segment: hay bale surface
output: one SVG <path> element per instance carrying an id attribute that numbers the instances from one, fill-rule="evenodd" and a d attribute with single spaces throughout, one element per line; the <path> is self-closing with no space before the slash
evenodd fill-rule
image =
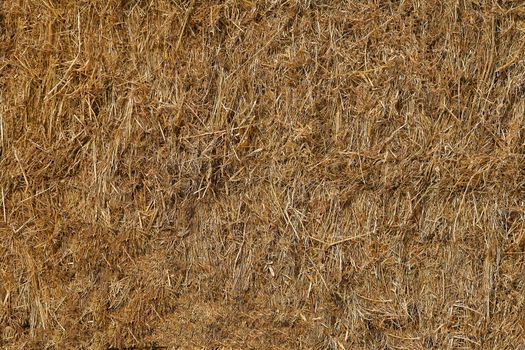
<path id="1" fill-rule="evenodd" d="M 524 345 L 525 146 L 525 7 L 521 1 L 465 1 L 184 0 L 8 0 L 0 3 L 0 347 L 8 349 L 98 349 L 138 347 L 256 349 L 516 349 Z"/>

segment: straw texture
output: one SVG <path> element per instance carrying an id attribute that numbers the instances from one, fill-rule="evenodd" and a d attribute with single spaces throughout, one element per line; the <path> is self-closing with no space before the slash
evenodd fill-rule
<path id="1" fill-rule="evenodd" d="M 423 1 L 219 0 L 3 0 L 0 7 L 0 345 L 6 349 L 440 349 L 518 349 L 525 347 L 525 6 L 522 1 L 428 0 Z"/>

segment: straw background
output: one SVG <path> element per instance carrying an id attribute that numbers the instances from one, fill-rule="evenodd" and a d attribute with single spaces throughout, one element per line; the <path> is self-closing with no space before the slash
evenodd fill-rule
<path id="1" fill-rule="evenodd" d="M 0 8 L 0 347 L 7 349 L 213 348 L 224 349 L 524 349 L 525 343 L 525 5 L 523 1 L 443 0 L 365 1 L 337 0 L 2 0 Z"/>

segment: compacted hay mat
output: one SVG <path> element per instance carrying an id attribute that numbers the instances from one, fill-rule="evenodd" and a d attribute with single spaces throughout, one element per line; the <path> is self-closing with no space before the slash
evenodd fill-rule
<path id="1" fill-rule="evenodd" d="M 525 2 L 507 0 L 0 0 L 0 349 L 525 349 Z"/>

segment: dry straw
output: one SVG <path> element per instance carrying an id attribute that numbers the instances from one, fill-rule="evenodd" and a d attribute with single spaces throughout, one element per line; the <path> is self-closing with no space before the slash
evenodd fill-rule
<path id="1" fill-rule="evenodd" d="M 5 0 L 0 3 L 0 347 L 8 349 L 210 348 L 245 349 L 517 349 L 524 346 L 525 264 L 525 6 L 521 1 L 427 0 L 386 1 L 326 0 L 190 0 Z"/>

